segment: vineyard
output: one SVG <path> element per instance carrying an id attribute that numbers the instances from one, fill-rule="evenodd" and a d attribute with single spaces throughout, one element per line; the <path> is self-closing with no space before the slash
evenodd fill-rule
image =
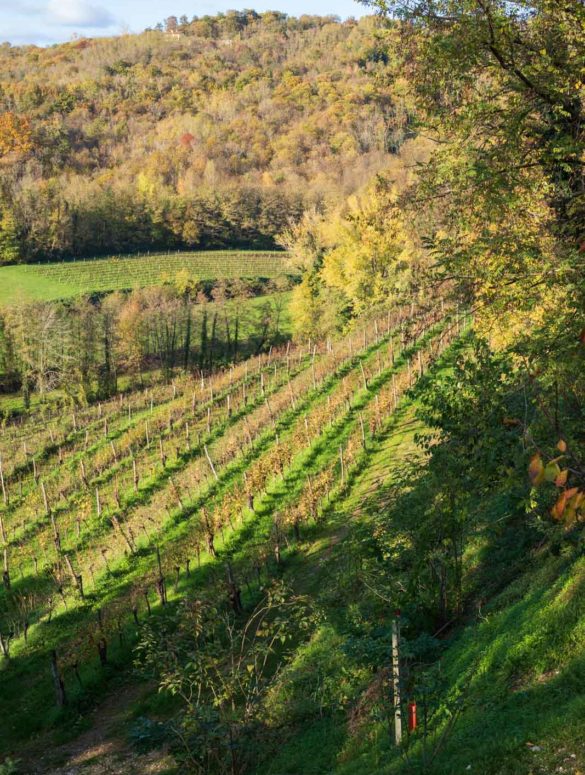
<path id="1" fill-rule="evenodd" d="M 585 775 L 585 282 L 585 2 L 485 0 L 365 0 L 361 19 L 245 10 L 198 16 L 171 15 L 139 34 L 118 30 L 113 15 L 82 0 L 8 4 L 7 40 L 0 51 L 0 775 Z"/>
<path id="2" fill-rule="evenodd" d="M 114 256 L 105 258 L 67 261 L 7 267 L 0 268 L 0 306 L 24 300 L 48 300 L 68 298 L 90 293 L 124 290 L 158 284 L 162 281 L 172 281 L 178 273 L 186 271 L 193 280 L 205 280 L 231 278 L 272 278 L 286 273 L 286 254 L 282 252 L 258 251 L 204 251 L 142 254 L 134 256 Z"/>
<path id="3" fill-rule="evenodd" d="M 185 377 L 60 416 L 33 413 L 27 421 L 6 425 L 0 438 L 0 527 L 3 550 L 3 583 L 0 595 L 0 642 L 5 668 L 1 675 L 3 727 L 13 735 L 28 736 L 55 719 L 63 706 L 79 702 L 101 682 L 113 664 L 122 664 L 141 622 L 182 598 L 191 589 L 204 588 L 238 612 L 278 570 L 289 547 L 343 494 L 365 451 L 396 411 L 401 399 L 460 332 L 463 321 L 438 310 L 408 309 L 371 320 L 341 340 L 304 343 L 263 354 L 206 377 Z M 48 709 L 43 718 L 31 717 L 30 707 Z"/>

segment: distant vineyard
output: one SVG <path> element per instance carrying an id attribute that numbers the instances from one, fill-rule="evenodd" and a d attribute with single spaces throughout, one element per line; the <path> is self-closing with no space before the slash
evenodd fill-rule
<path id="1" fill-rule="evenodd" d="M 273 278 L 286 272 L 286 253 L 273 251 L 210 251 L 206 252 L 189 252 L 141 254 L 134 256 L 114 256 L 100 259 L 74 260 L 52 263 L 0 268 L 0 304 L 9 304 L 24 300 L 45 300 L 71 297 L 86 293 L 110 291 L 155 285 L 165 280 L 172 280 L 179 272 L 186 270 L 193 279 L 204 280 L 231 278 Z"/>

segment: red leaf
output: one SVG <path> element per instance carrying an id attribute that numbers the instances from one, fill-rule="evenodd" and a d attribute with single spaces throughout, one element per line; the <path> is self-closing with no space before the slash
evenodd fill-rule
<path id="1" fill-rule="evenodd" d="M 186 147 L 190 147 L 192 144 L 195 138 L 191 133 L 187 132 L 180 137 L 180 144 Z"/>
<path id="2" fill-rule="evenodd" d="M 566 505 L 567 501 L 567 497 L 566 492 L 562 492 L 557 501 L 551 510 L 551 515 L 555 520 L 560 521 L 563 515 Z"/>

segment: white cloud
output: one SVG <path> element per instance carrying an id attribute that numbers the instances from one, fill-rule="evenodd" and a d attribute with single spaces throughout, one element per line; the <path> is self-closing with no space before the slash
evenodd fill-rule
<path id="1" fill-rule="evenodd" d="M 47 7 L 47 12 L 51 23 L 72 27 L 105 28 L 109 27 L 115 23 L 115 20 L 111 13 L 102 7 L 94 5 L 84 0 L 49 0 Z"/>

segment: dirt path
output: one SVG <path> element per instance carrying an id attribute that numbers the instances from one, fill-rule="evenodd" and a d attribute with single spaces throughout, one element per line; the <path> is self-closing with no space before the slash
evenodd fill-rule
<path id="1" fill-rule="evenodd" d="M 154 751 L 141 755 L 134 752 L 125 738 L 124 729 L 131 707 L 150 690 L 142 686 L 127 685 L 121 687 L 92 711 L 88 718 L 90 728 L 74 739 L 62 745 L 54 746 L 46 739 L 37 742 L 22 756 L 21 769 L 29 775 L 154 775 L 158 773 L 170 773 L 173 768 L 173 759 L 164 751 Z"/>

